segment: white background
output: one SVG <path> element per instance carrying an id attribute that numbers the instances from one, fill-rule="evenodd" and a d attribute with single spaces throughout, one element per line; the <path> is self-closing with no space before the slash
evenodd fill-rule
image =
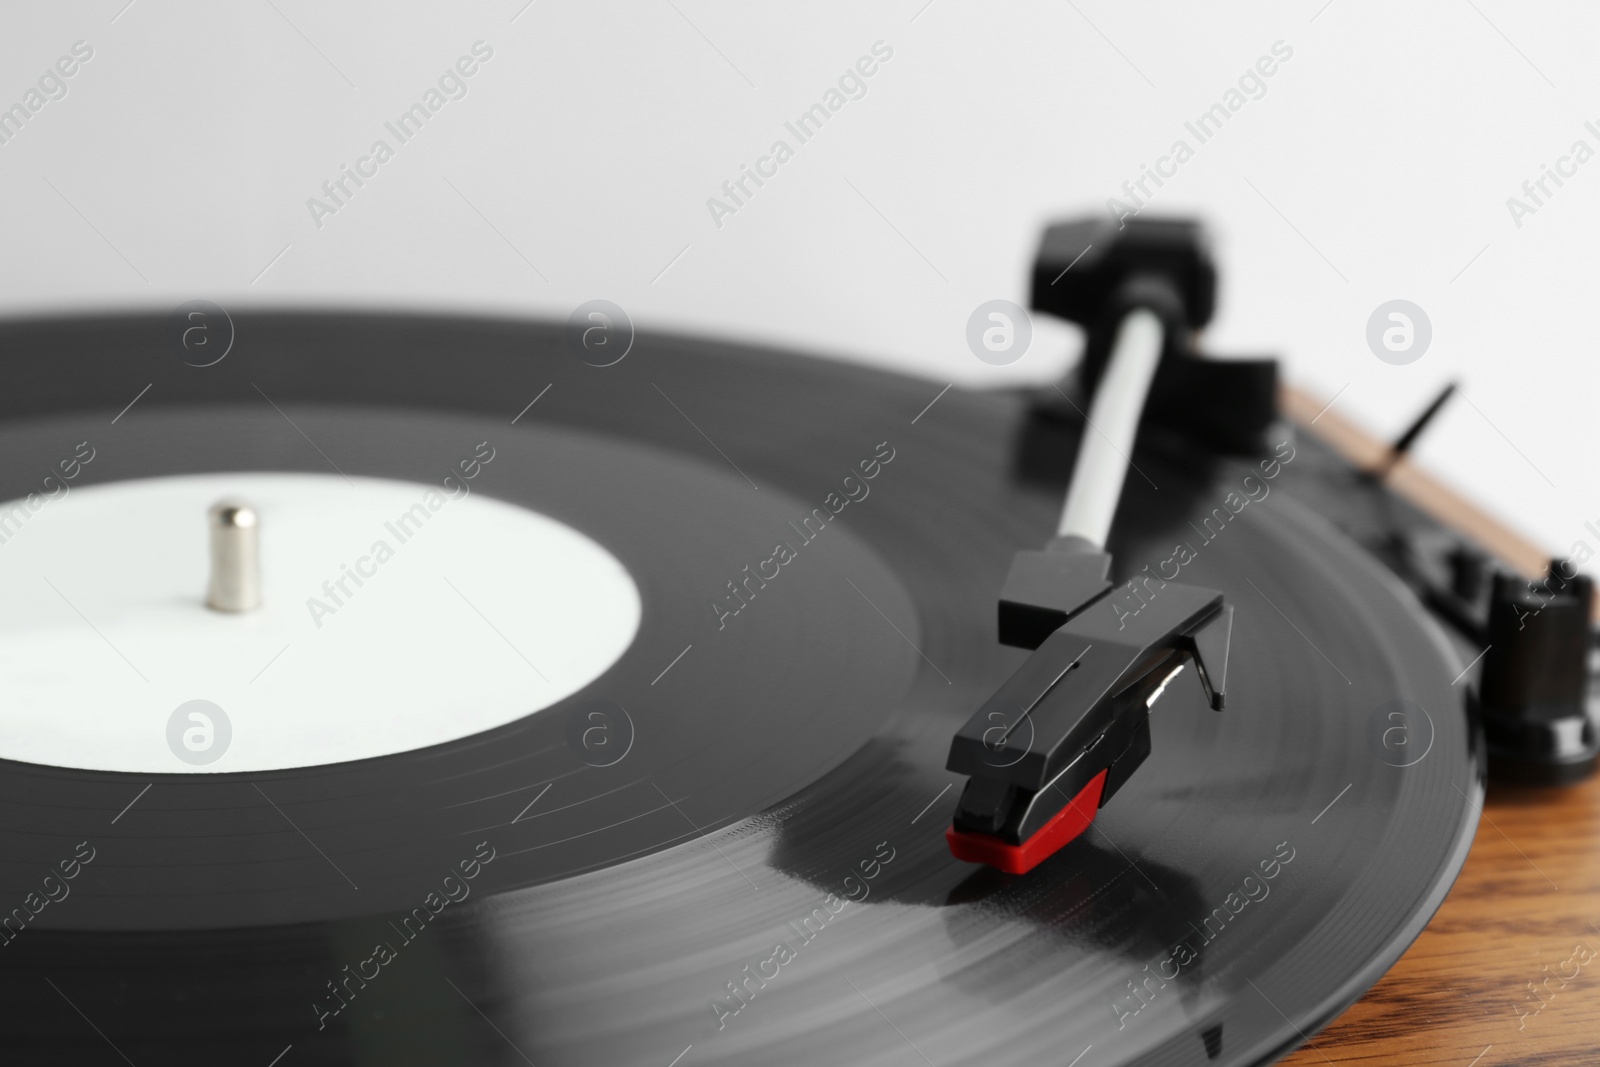
<path id="1" fill-rule="evenodd" d="M 16 101 L 78 39 L 95 55 L 0 153 L 4 254 L 0 258 L 0 313 L 116 306 L 168 307 L 198 297 L 224 304 L 347 304 L 483 310 L 560 317 L 595 296 L 620 302 L 639 324 L 757 340 L 890 365 L 942 383 L 995 384 L 1054 376 L 1076 356 L 1075 330 L 1038 322 L 1032 352 L 1013 367 L 987 367 L 965 348 L 964 323 L 976 304 L 1000 296 L 1026 304 L 1026 270 L 1042 222 L 1095 210 L 1181 136 L 1198 149 L 1149 210 L 1201 213 L 1213 223 L 1224 273 L 1220 309 L 1208 341 L 1217 352 L 1282 353 L 1290 376 L 1379 433 L 1393 433 L 1449 378 L 1465 388 L 1419 449 L 1427 466 L 1554 550 L 1565 550 L 1600 513 L 1589 428 L 1597 384 L 1590 299 L 1600 161 L 1591 161 L 1518 229 L 1505 202 L 1580 137 L 1600 149 L 1583 122 L 1600 118 L 1594 8 L 1475 0 L 1400 5 L 1347 0 L 1237 4 L 975 4 L 954 0 L 758 5 L 700 0 L 331 5 L 293 0 L 214 4 L 111 0 L 95 4 L 10 6 L 0 17 L 0 107 Z M 734 216 L 715 226 L 705 202 L 784 131 L 879 39 L 894 58 Z M 1365 346 L 1364 324 L 1376 305 L 1398 296 L 1419 303 L 1433 319 L 1433 348 L 1410 367 L 1381 364 Z M 480 38 L 495 54 L 408 145 L 383 130 Z M 1204 146 L 1183 130 L 1279 39 L 1294 57 Z M 382 136 L 397 155 L 319 230 L 305 202 Z"/>

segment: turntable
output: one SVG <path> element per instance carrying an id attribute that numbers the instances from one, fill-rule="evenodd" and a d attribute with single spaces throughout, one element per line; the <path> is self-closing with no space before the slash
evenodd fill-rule
<path id="1" fill-rule="evenodd" d="M 1378 461 L 1358 463 L 1310 432 L 1306 401 L 1280 389 L 1273 361 L 1211 359 L 1195 341 L 1215 302 L 1215 269 L 1198 226 L 1134 220 L 1121 232 L 1082 222 L 1048 230 L 1036 265 L 1032 305 L 1085 326 L 1086 354 L 1072 380 L 1040 390 L 981 393 L 788 353 L 639 330 L 602 301 L 565 323 L 187 306 L 175 314 L 18 321 L 0 326 L 9 388 L 1 395 L 0 720 L 0 984 L 5 1045 L 42 1062 L 344 1064 L 1256 1064 L 1299 1048 L 1377 982 L 1425 928 L 1461 871 L 1484 805 L 1485 771 L 1571 782 L 1593 769 L 1596 730 L 1587 710 L 1590 587 L 1558 562 L 1537 590 L 1388 486 Z"/>

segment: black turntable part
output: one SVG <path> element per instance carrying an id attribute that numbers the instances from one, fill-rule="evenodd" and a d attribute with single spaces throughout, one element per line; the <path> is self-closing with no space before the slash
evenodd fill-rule
<path id="1" fill-rule="evenodd" d="M 1143 608 L 1129 625 L 1130 612 L 1093 611 L 1056 631 L 954 737 L 947 769 L 972 777 L 961 797 L 952 823 L 956 835 L 985 834 L 1016 847 L 1016 852 L 997 852 L 1006 871 L 1025 873 L 1070 839 L 1063 835 L 1035 839 L 1055 817 L 1099 779 L 1088 813 L 1107 802 L 1149 754 L 1148 709 L 1187 658 L 1192 661 L 1214 709 L 1221 710 L 1233 611 L 1215 591 L 1169 583 L 1160 591 L 1161 612 Z M 974 842 L 951 838 L 959 859 L 988 854 Z"/>
<path id="2" fill-rule="evenodd" d="M 1111 561 L 1109 554 L 1092 550 L 1093 546 L 1074 544 L 1074 539 L 1065 539 L 1062 544 L 1053 543 L 1041 551 L 1019 551 L 1014 556 L 999 597 L 998 638 L 1002 644 L 1034 650 L 1075 614 L 1110 590 L 1112 583 L 1108 577 Z"/>
<path id="3" fill-rule="evenodd" d="M 1464 537 L 1420 520 L 1414 509 L 1386 494 L 1376 498 L 1389 530 L 1369 529 L 1363 540 L 1415 588 L 1422 600 L 1468 644 L 1469 667 L 1478 666 L 1477 701 L 1490 754 L 1489 773 L 1499 780 L 1524 784 L 1563 785 L 1585 780 L 1600 764 L 1600 698 L 1600 679 L 1589 651 L 1594 642 L 1592 582 L 1567 561 L 1551 560 L 1543 578 L 1527 582 Z M 1380 483 L 1404 457 L 1458 389 L 1449 382 L 1392 443 L 1386 456 L 1361 476 Z"/>
<path id="4" fill-rule="evenodd" d="M 1225 682 L 1227 635 L 1232 620 L 1217 591 L 1168 583 L 1156 598 L 1167 601 L 1162 611 L 1121 609 L 1088 612 L 1054 632 L 955 735 L 947 770 L 1010 782 L 1034 792 L 1045 788 L 1118 719 L 1123 702 L 1144 708 L 1186 657 L 1200 662 L 1200 648 L 1220 650 L 1219 662 L 1204 664 L 1197 671 L 1213 708 L 1221 711 Z M 1060 785 L 1081 787 L 1089 771 L 1085 766 Z M 1101 755 L 1115 757 L 1116 748 Z M 1174 662 L 1174 653 L 1188 653 Z"/>
<path id="5" fill-rule="evenodd" d="M 1128 287 L 1142 278 L 1158 278 L 1171 288 L 1171 303 L 1162 309 L 1170 316 L 1163 358 L 1188 351 L 1190 332 L 1207 324 L 1214 313 L 1217 281 L 1209 241 L 1200 224 L 1195 220 L 1135 218 L 1117 224 L 1099 216 L 1052 224 L 1045 230 L 1033 265 L 1031 299 L 1032 307 L 1084 326 L 1088 339 L 1083 361 L 1093 369 L 1085 383 L 1092 391 L 1111 353 L 1118 325 L 1126 309 Z"/>
<path id="6" fill-rule="evenodd" d="M 1173 671 L 1171 652 L 1188 654 L 1215 710 L 1222 710 L 1232 612 L 1219 593 L 1146 575 L 1120 595 L 1108 597 L 1111 556 L 1101 548 L 1110 532 L 1151 385 L 1178 338 L 1209 315 L 1214 273 L 1197 226 L 1154 222 L 1111 245 L 1110 233 L 1091 232 L 1108 244 L 1060 294 L 1049 294 L 1057 309 L 1090 322 L 1091 337 L 1110 338 L 1057 528 L 1045 551 L 1017 553 L 999 599 L 1000 640 L 1036 649 L 1031 658 L 954 737 L 946 769 L 969 776 L 947 837 L 957 858 L 1025 873 L 1082 831 L 1150 752 L 1144 718 Z M 1093 252 L 1083 224 L 1047 230 L 1041 259 L 1073 253 L 1075 262 Z"/>
<path id="7" fill-rule="evenodd" d="M 1276 419 L 1277 363 L 1272 359 L 1203 359 L 1193 350 L 1193 332 L 1208 323 L 1214 311 L 1217 274 L 1204 228 L 1196 220 L 1133 218 L 1114 223 L 1100 216 L 1050 225 L 1042 238 L 1032 271 L 1032 307 L 1084 326 L 1087 333 L 1082 357 L 1074 372 L 1075 386 L 1085 399 L 1093 396 L 1110 355 L 1117 323 L 1128 304 L 1128 286 L 1140 278 L 1158 277 L 1170 286 L 1172 299 L 1160 302 L 1168 331 L 1162 358 L 1152 383 L 1143 420 L 1181 433 L 1209 448 L 1235 454 L 1261 451 L 1264 431 Z M 1041 393 L 1041 410 L 1066 415 L 1060 392 L 1048 390 Z"/>
<path id="8" fill-rule="evenodd" d="M 1227 454 L 1252 455 L 1265 451 L 1266 434 L 1277 418 L 1278 360 L 1270 357 L 1227 357 L 1184 355 L 1166 361 L 1158 369 L 1145 414 L 1145 422 L 1183 435 L 1203 447 Z"/>
<path id="9" fill-rule="evenodd" d="M 1457 388 L 1456 382 L 1449 382 L 1444 388 L 1394 441 L 1386 458 L 1372 473 L 1380 480 L 1388 475 L 1395 465 L 1403 458 L 1456 392 Z"/>
<path id="10" fill-rule="evenodd" d="M 1600 675 L 1592 652 L 1597 634 L 1592 624 L 1593 586 L 1569 561 L 1551 560 L 1544 577 L 1531 582 L 1491 559 L 1481 548 L 1455 534 L 1437 530 L 1396 525 L 1392 538 L 1393 564 L 1431 610 L 1451 628 L 1465 646 L 1463 657 L 1479 679 L 1472 696 L 1481 716 L 1489 753 L 1489 772 L 1495 779 L 1515 784 L 1570 785 L 1586 780 L 1600 764 Z"/>
<path id="11" fill-rule="evenodd" d="M 1402 542 L 1398 552 L 1413 565 L 1407 572 L 1424 603 L 1470 645 L 1480 651 L 1488 646 L 1487 623 L 1490 581 L 1499 572 L 1475 546 L 1446 537 L 1429 539 L 1434 542 L 1424 549 L 1414 542 Z M 1417 558 L 1426 551 L 1438 558 L 1423 561 Z"/>
<path id="12" fill-rule="evenodd" d="M 1495 779 L 1515 784 L 1566 785 L 1582 782 L 1600 766 L 1600 675 L 1593 652 L 1596 635 L 1592 622 L 1592 589 L 1569 561 L 1551 560 L 1544 577 L 1531 582 L 1490 559 L 1483 550 L 1451 533 L 1415 531 L 1396 537 L 1402 572 L 1429 608 L 1447 623 L 1464 645 L 1463 657 L 1479 681 L 1472 691 L 1481 715 L 1490 754 L 1489 771 Z"/>
<path id="13" fill-rule="evenodd" d="M 1448 550 L 1446 559 L 1449 570 L 1449 590 L 1457 600 L 1468 603 L 1476 602 L 1485 592 L 1490 575 L 1489 558 L 1482 550 L 1462 540 Z"/>
<path id="14" fill-rule="evenodd" d="M 1502 780 L 1543 784 L 1573 784 L 1591 775 L 1600 759 L 1600 715 L 1590 699 L 1593 583 L 1567 561 L 1555 560 L 1543 582 L 1529 583 L 1508 574 L 1495 575 L 1489 601 L 1487 630 L 1488 648 L 1483 657 L 1479 694 L 1491 774 Z"/>
<path id="15" fill-rule="evenodd" d="M 1152 752 L 1148 705 L 1143 712 L 1136 711 L 1129 738 L 1119 754 L 1115 756 L 1106 771 L 1107 775 L 1099 801 L 1100 807 L 1109 802 L 1131 778 L 1134 772 L 1140 768 Z"/>

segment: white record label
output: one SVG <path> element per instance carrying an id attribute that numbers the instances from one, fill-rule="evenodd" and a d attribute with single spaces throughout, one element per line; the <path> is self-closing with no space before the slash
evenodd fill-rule
<path id="1" fill-rule="evenodd" d="M 636 585 L 619 560 L 590 538 L 553 518 L 470 491 L 473 483 L 452 481 L 456 494 L 438 485 L 320 474 L 235 473 L 155 478 L 72 489 L 58 499 L 0 506 L 0 757 L 54 766 L 125 772 L 225 772 L 275 770 L 356 760 L 437 745 L 503 725 L 550 706 L 596 679 L 623 655 L 640 625 L 641 601 Z M 248 501 L 259 513 L 262 607 L 232 615 L 205 607 L 208 567 L 207 508 L 224 496 Z"/>

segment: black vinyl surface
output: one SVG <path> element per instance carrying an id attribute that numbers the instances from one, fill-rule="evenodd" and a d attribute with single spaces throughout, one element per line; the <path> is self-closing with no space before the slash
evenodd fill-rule
<path id="1" fill-rule="evenodd" d="M 430 482 L 466 441 L 492 440 L 501 453 L 476 490 L 553 515 L 598 540 L 629 567 L 645 599 L 639 637 L 615 668 L 568 701 L 464 742 L 357 763 L 260 774 L 123 776 L 0 762 L 0 912 L 22 902 L 52 865 L 86 840 L 96 852 L 61 900 L 0 948 L 0 1041 L 43 1062 L 115 1063 L 468 1064 L 1231 1064 L 1267 1062 L 1310 1035 L 1378 978 L 1427 922 L 1464 859 L 1481 801 L 1481 770 L 1450 650 L 1399 584 L 1295 499 L 1310 466 L 1282 460 L 1270 482 L 1157 439 L 1142 445 L 1112 540 L 1121 579 L 1192 549 L 1179 580 L 1221 589 L 1237 609 L 1226 713 L 1209 712 L 1191 672 L 1180 674 L 1152 711 L 1153 755 L 1082 838 L 1023 878 L 955 862 L 942 839 L 960 784 L 943 768 L 951 734 L 1026 655 L 995 643 L 995 597 L 1013 552 L 1050 536 L 1078 430 L 1031 421 L 1023 397 L 950 390 L 878 371 L 677 337 L 641 335 L 621 363 L 596 369 L 565 351 L 559 326 L 385 315 L 237 314 L 235 348 L 213 367 L 187 367 L 167 349 L 162 315 L 0 326 L 0 499 L 23 495 L 67 445 L 90 438 L 98 451 L 81 484 L 176 473 L 240 470 L 328 471 Z M 564 743 L 570 708 L 599 698 L 625 706 L 638 732 L 626 758 L 604 769 L 582 764 Z M 795 557 L 721 628 L 711 602 L 783 542 Z M 466 898 L 431 912 L 425 903 L 451 869 L 489 849 Z M 857 495 L 806 542 L 795 526 L 849 493 Z M 1386 736 L 1394 708 L 1408 709 L 1406 748 Z M 1280 457 L 1311 447 L 1285 432 Z M 535 816 L 516 816 L 548 784 Z"/>

